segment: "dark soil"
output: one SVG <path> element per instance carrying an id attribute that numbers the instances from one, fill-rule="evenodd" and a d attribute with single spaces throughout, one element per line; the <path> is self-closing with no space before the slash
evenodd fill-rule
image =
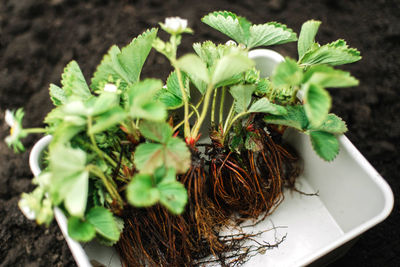
<path id="1" fill-rule="evenodd" d="M 226 42 L 221 35 L 200 23 L 199 19 L 210 11 L 227 9 L 247 17 L 256 23 L 274 20 L 285 23 L 298 32 L 302 22 L 311 18 L 323 20 L 318 39 L 322 44 L 342 37 L 362 52 L 363 60 L 355 64 L 345 67 L 361 80 L 360 86 L 352 89 L 331 91 L 334 96 L 334 111 L 348 122 L 349 128 L 348 137 L 388 182 L 394 191 L 396 203 L 393 212 L 387 220 L 365 233 L 346 255 L 331 266 L 400 266 L 400 213 L 399 207 L 400 185 L 400 162 L 397 151 L 400 142 L 400 2 L 395 0 L 356 1 L 336 0 L 313 1 L 305 0 L 252 0 L 232 1 L 212 0 L 190 1 L 145 0 L 127 1 L 95 0 L 89 1 L 67 0 L 0 0 L 0 138 L 4 139 L 8 131 L 3 119 L 4 111 L 8 108 L 24 107 L 27 112 L 25 126 L 40 126 L 44 116 L 51 108 L 48 93 L 49 82 L 58 83 L 63 68 L 70 59 L 77 60 L 88 79 L 103 55 L 112 44 L 124 45 L 147 28 L 155 26 L 167 16 L 180 16 L 189 19 L 190 26 L 197 34 L 198 41 L 209 39 Z M 24 218 L 16 206 L 20 193 L 31 189 L 30 181 L 32 177 L 28 165 L 28 153 L 37 138 L 29 137 L 25 143 L 29 151 L 17 156 L 1 141 L 0 149 L 0 266 L 71 266 L 75 264 L 55 222 L 47 229 L 38 226 Z M 147 67 L 151 66 L 153 71 L 146 67 L 143 76 L 165 77 L 169 71 L 164 58 L 151 53 Z M 283 54 L 295 56 L 295 45 L 289 44 L 276 49 Z M 188 35 L 183 44 L 183 52 L 191 51 L 190 44 L 195 40 Z"/>

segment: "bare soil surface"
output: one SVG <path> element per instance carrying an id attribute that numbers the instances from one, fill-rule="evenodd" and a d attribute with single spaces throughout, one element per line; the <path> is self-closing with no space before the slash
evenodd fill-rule
<path id="1" fill-rule="evenodd" d="M 88 1 L 68 0 L 0 0 L 0 140 L 4 139 L 9 132 L 3 120 L 5 110 L 23 106 L 26 111 L 25 126 L 40 126 L 45 115 L 52 107 L 48 94 L 48 83 L 58 83 L 64 66 L 72 59 L 77 60 L 88 79 L 103 55 L 112 44 L 124 45 L 147 28 L 155 26 L 167 16 L 179 16 L 189 19 L 189 25 L 197 34 L 197 41 L 210 40 L 225 42 L 226 38 L 200 22 L 201 17 L 211 11 L 227 9 L 247 17 L 254 22 L 279 21 L 299 32 L 302 22 L 311 18 L 320 19 L 323 23 L 317 38 L 323 44 L 343 37 L 350 45 L 359 49 L 364 57 L 361 62 L 343 67 L 351 72 L 362 81 L 359 87 L 345 90 L 332 90 L 334 106 L 333 111 L 345 119 L 349 126 L 348 137 L 392 187 L 395 195 L 395 207 L 389 218 L 363 235 L 348 253 L 331 266 L 400 266 L 400 212 L 399 207 L 400 185 L 400 161 L 397 153 L 400 141 L 400 2 L 395 0 L 360 1 L 330 0 L 319 1 L 301 0 L 203 0 L 199 1 L 135 0 L 92 0 Z M 47 229 L 27 220 L 16 207 L 20 193 L 31 189 L 31 175 L 28 165 L 28 152 L 39 136 L 26 139 L 27 152 L 17 156 L 0 141 L 0 266 L 75 266 L 74 261 L 55 222 Z M 142 77 L 166 77 L 169 71 L 164 58 L 152 53 Z M 289 44 L 276 48 L 283 54 L 295 57 L 296 45 Z M 184 40 L 181 52 L 189 52 L 194 38 L 188 35 Z"/>

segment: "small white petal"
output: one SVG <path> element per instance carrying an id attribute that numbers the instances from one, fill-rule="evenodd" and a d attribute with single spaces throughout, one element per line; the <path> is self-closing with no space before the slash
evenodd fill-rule
<path id="1" fill-rule="evenodd" d="M 7 109 L 5 113 L 5 122 L 11 127 L 13 127 L 16 121 L 15 120 L 13 113 L 9 110 Z"/>
<path id="2" fill-rule="evenodd" d="M 187 28 L 187 23 L 188 23 L 186 19 L 183 19 L 179 17 L 170 17 L 165 19 L 165 23 L 164 24 L 167 29 L 173 32 L 181 32 Z"/>
<path id="3" fill-rule="evenodd" d="M 235 41 L 231 40 L 230 40 L 226 42 L 225 45 L 230 46 L 237 46 L 237 43 Z"/>
<path id="4" fill-rule="evenodd" d="M 34 211 L 30 209 L 26 200 L 27 199 L 21 199 L 18 204 L 19 207 L 22 212 L 25 216 L 26 217 L 30 220 L 34 220 L 36 217 L 36 215 Z"/>
<path id="5" fill-rule="evenodd" d="M 117 92 L 117 86 L 113 84 L 108 83 L 108 85 L 107 83 L 104 87 L 104 91 L 113 93 Z"/>

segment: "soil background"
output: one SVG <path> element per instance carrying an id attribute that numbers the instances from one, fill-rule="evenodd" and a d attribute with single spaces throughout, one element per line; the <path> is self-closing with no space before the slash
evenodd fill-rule
<path id="1" fill-rule="evenodd" d="M 72 59 L 77 60 L 88 80 L 103 55 L 112 44 L 124 45 L 147 28 L 155 26 L 167 16 L 179 16 L 189 19 L 189 25 L 196 33 L 196 39 L 188 35 L 184 38 L 181 52 L 189 52 L 193 41 L 203 41 L 209 39 L 224 43 L 226 38 L 199 21 L 202 16 L 214 10 L 230 10 L 248 18 L 255 23 L 263 23 L 267 21 L 279 21 L 299 32 L 302 22 L 312 18 L 323 21 L 317 39 L 322 44 L 341 38 L 362 52 L 363 58 L 360 62 L 343 67 L 361 80 L 360 87 L 342 90 L 333 90 L 333 111 L 345 119 L 350 129 L 346 135 L 389 183 L 395 195 L 395 204 L 393 212 L 387 220 L 365 233 L 348 253 L 331 266 L 400 266 L 400 212 L 399 207 L 400 185 L 400 162 L 398 153 L 400 132 L 400 2 L 385 0 L 356 1 L 336 0 L 313 1 L 307 0 L 203 0 L 199 1 L 157 0 L 115 1 L 99 0 L 84 1 L 72 0 L 0 0 L 0 139 L 4 139 L 9 131 L 3 120 L 5 110 L 22 106 L 26 109 L 25 126 L 40 126 L 45 115 L 52 107 L 48 94 L 48 86 L 50 82 L 58 84 L 63 67 Z M 47 229 L 27 220 L 16 207 L 20 193 L 32 189 L 31 180 L 32 176 L 28 166 L 28 152 L 39 136 L 33 136 L 24 140 L 28 151 L 17 156 L 0 141 L 0 266 L 75 266 L 74 261 L 55 222 Z M 170 71 L 163 57 L 152 52 L 141 77 L 158 77 L 165 78 Z M 296 45 L 290 44 L 275 48 L 284 55 L 296 57 Z"/>

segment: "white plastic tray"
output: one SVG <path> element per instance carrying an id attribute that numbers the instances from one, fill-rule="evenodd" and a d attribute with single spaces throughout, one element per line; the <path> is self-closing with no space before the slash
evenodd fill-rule
<path id="1" fill-rule="evenodd" d="M 264 233 L 259 239 L 273 244 L 286 234 L 286 240 L 278 247 L 252 257 L 244 266 L 277 266 L 282 267 L 304 266 L 313 263 L 313 265 L 323 265 L 337 258 L 344 250 L 349 242 L 364 232 L 385 219 L 391 212 L 394 200 L 392 191 L 385 181 L 344 135 L 339 138 L 340 152 L 337 158 L 331 163 L 325 162 L 318 157 L 312 149 L 308 136 L 292 131 L 287 131 L 285 137 L 299 153 L 304 162 L 304 171 L 296 183 L 301 191 L 313 193 L 318 191 L 318 196 L 305 196 L 296 192 L 284 191 L 285 199 L 272 215 L 256 226 L 253 232 L 261 231 L 275 227 L 275 229 Z M 102 246 L 95 242 L 80 244 L 71 239 L 67 233 L 66 220 L 60 209 L 55 209 L 55 216 L 74 257 L 79 267 L 91 266 L 91 260 L 112 267 L 121 266 L 118 254 L 111 248 Z M 268 76 L 275 65 L 284 58 L 272 50 L 261 49 L 250 52 L 250 56 L 255 60 L 258 67 L 264 76 Z M 34 175 L 38 175 L 40 171 L 39 161 L 41 152 L 52 139 L 48 136 L 43 138 L 33 147 L 30 157 L 30 166 Z"/>

